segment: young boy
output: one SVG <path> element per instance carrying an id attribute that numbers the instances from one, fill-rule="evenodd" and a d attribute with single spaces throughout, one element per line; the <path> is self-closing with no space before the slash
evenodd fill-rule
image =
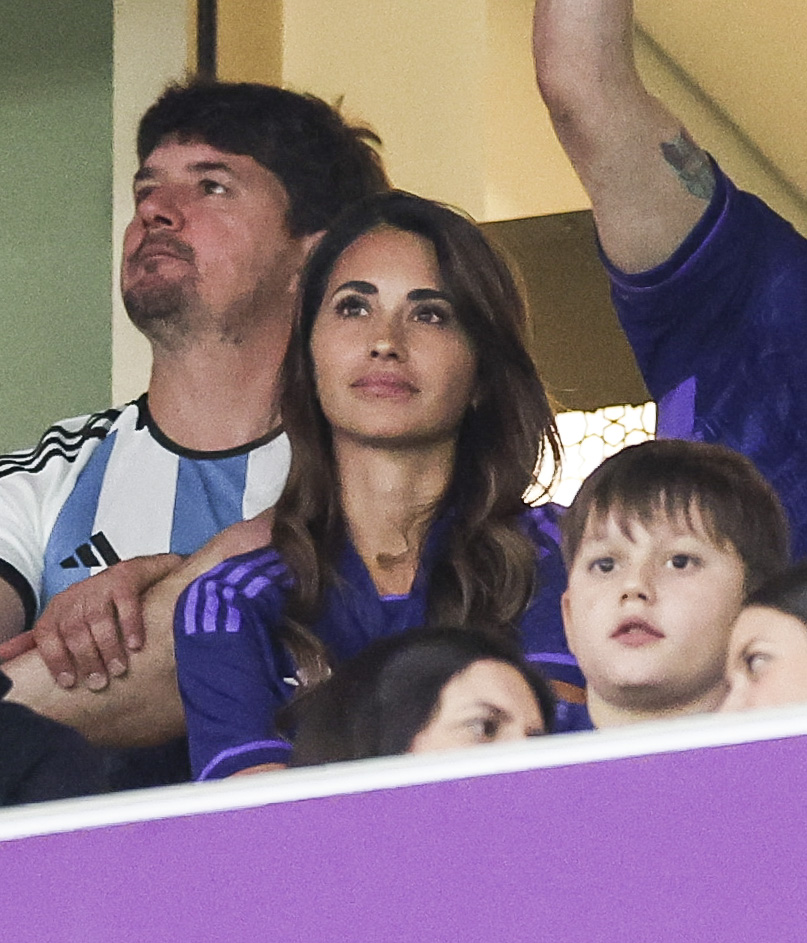
<path id="1" fill-rule="evenodd" d="M 587 478 L 563 520 L 563 551 L 570 578 L 562 603 L 567 639 L 588 682 L 588 709 L 595 728 L 716 710 L 725 693 L 724 670 L 730 629 L 746 594 L 787 563 L 787 528 L 784 513 L 775 493 L 747 458 L 722 446 L 677 440 L 659 440 L 627 448 L 607 460 Z"/>

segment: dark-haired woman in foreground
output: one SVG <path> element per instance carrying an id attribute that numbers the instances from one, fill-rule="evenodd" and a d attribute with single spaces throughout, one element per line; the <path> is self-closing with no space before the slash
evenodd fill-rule
<path id="1" fill-rule="evenodd" d="M 420 753 L 494 742 L 508 742 L 542 734 L 553 728 L 554 699 L 548 684 L 527 664 L 516 645 L 475 630 L 455 628 L 414 629 L 375 642 L 350 661 L 338 666 L 331 676 L 281 710 L 279 729 L 294 735 L 293 767 L 406 753 Z"/>
<path id="2" fill-rule="evenodd" d="M 567 648 L 560 617 L 559 597 L 565 585 L 554 506 L 527 509 L 521 500 L 546 452 L 559 459 L 558 435 L 543 386 L 525 345 L 526 309 L 509 270 L 472 222 L 444 207 L 402 192 L 374 196 L 348 212 L 322 240 L 303 274 L 300 315 L 283 369 L 281 411 L 293 454 L 289 483 L 276 509 L 272 546 L 224 562 L 188 588 L 178 603 L 175 625 L 179 682 L 186 711 L 194 777 L 205 779 L 287 762 L 289 746 L 274 735 L 274 714 L 300 684 L 309 685 L 325 676 L 330 666 L 352 657 L 374 639 L 422 625 L 485 626 L 519 642 L 527 656 L 557 680 L 579 684 L 583 681 Z"/>

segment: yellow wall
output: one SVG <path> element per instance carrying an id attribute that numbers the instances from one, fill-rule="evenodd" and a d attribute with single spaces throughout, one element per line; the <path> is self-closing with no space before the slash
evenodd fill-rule
<path id="1" fill-rule="evenodd" d="M 533 0 L 487 0 L 487 14 L 485 80 L 485 210 L 481 221 L 492 221 L 587 209 L 590 203 L 553 132 L 548 113 L 539 95 L 535 81 L 531 45 Z"/>
<path id="2" fill-rule="evenodd" d="M 218 73 L 220 78 L 229 81 L 254 81 L 280 85 L 283 80 L 283 23 L 284 5 L 283 0 L 250 0 L 246 2 L 234 3 L 229 0 L 220 0 L 218 7 L 217 37 L 218 45 Z"/>
<path id="3" fill-rule="evenodd" d="M 715 155 L 740 185 L 758 194 L 803 232 L 807 234 L 807 95 L 807 60 L 802 45 L 807 32 L 807 5 L 793 0 L 768 0 L 764 3 L 740 4 L 735 0 L 675 0 L 637 0 L 637 14 L 642 28 L 718 107 L 730 118 L 730 122 L 693 95 L 651 46 L 640 38 L 638 61 L 649 87 L 681 117 L 695 137 Z M 754 144 L 750 149 L 731 125 L 736 125 Z M 773 175 L 766 159 L 775 167 Z"/>
<path id="4" fill-rule="evenodd" d="M 745 3 L 731 0 L 637 0 L 637 11 L 641 23 L 653 37 L 732 117 L 791 180 L 807 194 L 807 156 L 804 151 L 807 131 L 807 57 L 803 48 L 807 31 L 807 5 L 801 0 L 768 0 Z"/>
<path id="5" fill-rule="evenodd" d="M 344 113 L 371 125 L 383 136 L 385 161 L 394 184 L 462 207 L 482 221 L 587 208 L 588 201 L 555 138 L 534 84 L 530 41 L 532 0 L 389 0 L 345 0 L 326 4 L 313 0 L 219 0 L 220 40 L 219 68 L 223 78 L 277 81 L 280 74 L 284 85 L 313 92 L 330 101 L 343 100 Z M 262 51 L 257 26 L 270 15 L 278 36 L 282 33 L 282 62 Z"/>
<path id="6" fill-rule="evenodd" d="M 379 131 L 385 143 L 384 156 L 395 185 L 460 205 L 476 216 L 484 212 L 484 154 L 483 57 L 485 40 L 486 0 L 384 0 L 353 0 L 349 3 L 323 3 L 319 0 L 291 0 L 286 4 L 283 79 L 291 87 L 310 90 L 331 101 L 343 96 L 345 114 L 363 118 Z"/>

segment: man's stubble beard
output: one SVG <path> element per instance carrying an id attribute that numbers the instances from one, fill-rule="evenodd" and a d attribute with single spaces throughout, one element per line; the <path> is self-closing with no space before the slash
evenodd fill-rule
<path id="1" fill-rule="evenodd" d="M 153 344 L 169 349 L 177 349 L 186 343 L 192 329 L 192 311 L 199 305 L 195 287 L 189 278 L 144 286 L 132 286 L 123 293 L 124 306 L 133 325 Z"/>
<path id="2" fill-rule="evenodd" d="M 178 278 L 159 278 L 146 268 L 145 275 L 121 292 L 124 305 L 131 322 L 155 347 L 171 353 L 181 352 L 201 340 L 212 340 L 236 347 L 248 342 L 258 324 L 264 324 L 271 311 L 283 321 L 293 317 L 293 303 L 284 297 L 278 302 L 278 290 L 270 267 L 264 277 L 222 308 L 221 300 L 214 306 L 202 298 L 197 272 L 189 272 Z"/>

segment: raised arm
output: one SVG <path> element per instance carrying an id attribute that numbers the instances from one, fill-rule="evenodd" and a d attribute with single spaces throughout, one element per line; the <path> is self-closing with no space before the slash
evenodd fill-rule
<path id="1" fill-rule="evenodd" d="M 662 263 L 673 253 L 705 211 L 714 188 L 714 175 L 707 156 L 692 140 L 683 126 L 643 85 L 635 67 L 633 51 L 633 0 L 537 0 L 534 21 L 534 53 L 538 83 L 558 136 L 591 199 L 599 236 L 606 254 L 615 265 L 627 272 L 641 272 Z"/>

